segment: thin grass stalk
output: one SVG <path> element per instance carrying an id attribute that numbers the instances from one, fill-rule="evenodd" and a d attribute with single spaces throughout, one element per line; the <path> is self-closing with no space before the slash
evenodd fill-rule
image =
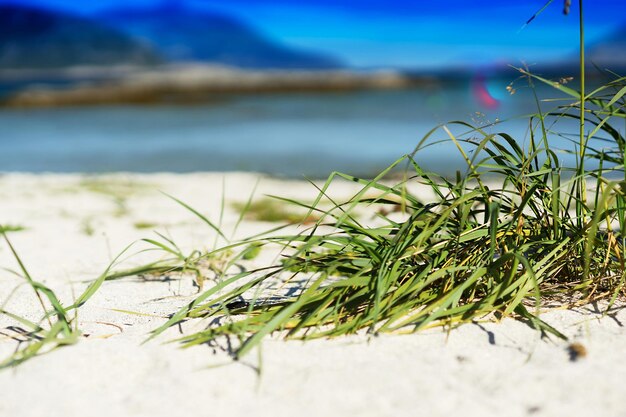
<path id="1" fill-rule="evenodd" d="M 585 91 L 585 49 L 584 26 L 583 0 L 579 0 L 579 60 L 580 82 L 580 98 L 579 121 L 579 163 L 577 175 L 578 179 L 578 199 L 582 202 L 576 204 L 577 210 L 577 216 L 579 219 L 579 227 L 582 227 L 585 221 L 586 203 L 587 200 L 586 195 L 585 160 L 588 140 L 585 135 L 585 118 L 586 120 L 585 109 L 586 98 Z"/>

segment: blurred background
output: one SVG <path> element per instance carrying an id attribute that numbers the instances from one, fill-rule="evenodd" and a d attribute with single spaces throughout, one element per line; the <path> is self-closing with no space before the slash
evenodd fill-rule
<path id="1" fill-rule="evenodd" d="M 304 0 L 232 0 L 228 2 L 209 0 L 97 0 L 82 2 L 55 0 L 0 1 L 0 171 L 59 172 L 253 171 L 293 177 L 324 177 L 335 169 L 357 175 L 372 175 L 406 153 L 410 153 L 434 126 L 452 120 L 463 120 L 496 132 L 502 128 L 492 123 L 508 119 L 505 130 L 522 143 L 528 138 L 528 120 L 520 116 L 538 111 L 531 87 L 514 67 L 528 67 L 532 72 L 577 87 L 578 5 L 575 1 L 568 15 L 563 14 L 563 1 L 556 0 L 527 25 L 547 1 L 506 2 L 493 0 L 462 1 Z M 606 81 L 606 68 L 622 75 L 626 72 L 626 3 L 622 0 L 597 0 L 586 3 L 585 26 L 590 81 Z M 448 144 L 436 144 L 418 152 L 416 159 L 425 167 L 447 174 L 463 166 Z M 554 89 L 537 85 L 539 98 L 560 97 Z M 431 138 L 433 142 L 446 137 L 439 130 Z M 547 111 L 554 103 L 541 103 Z"/>

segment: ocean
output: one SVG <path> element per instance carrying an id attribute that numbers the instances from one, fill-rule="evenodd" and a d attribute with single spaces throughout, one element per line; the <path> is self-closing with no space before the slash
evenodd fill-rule
<path id="1" fill-rule="evenodd" d="M 523 147 L 529 143 L 529 120 L 525 116 L 538 110 L 531 90 L 520 83 L 513 96 L 506 91 L 507 81 L 499 81 L 482 89 L 486 99 L 467 83 L 457 83 L 451 86 L 392 91 L 368 91 L 336 93 L 295 93 L 230 96 L 202 105 L 177 105 L 78 107 L 47 109 L 0 109 L 0 172 L 73 172 L 98 173 L 122 171 L 137 172 L 254 171 L 278 176 L 323 178 L 335 170 L 361 176 L 372 176 L 402 156 L 411 153 L 429 131 L 445 122 L 453 134 L 460 135 L 472 129 L 449 122 L 459 120 L 480 127 L 487 133 L 507 132 Z M 425 168 L 447 175 L 466 170 L 467 165 L 444 129 L 435 130 L 414 159 Z M 573 149 L 573 145 L 563 136 L 551 135 L 552 144 L 564 149 Z M 577 133 L 575 122 L 561 120 L 557 130 Z M 556 97 L 556 90 L 541 87 L 536 93 L 542 98 Z M 561 102 L 542 102 L 543 111 L 550 109 Z M 481 138 L 479 134 L 469 132 L 464 138 Z"/>

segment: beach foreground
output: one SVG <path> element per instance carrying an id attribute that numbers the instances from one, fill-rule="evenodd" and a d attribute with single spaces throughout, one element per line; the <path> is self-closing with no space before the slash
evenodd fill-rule
<path id="1" fill-rule="evenodd" d="M 411 335 L 356 336 L 303 343 L 268 337 L 261 348 L 235 363 L 229 358 L 227 344 L 180 349 L 176 343 L 165 343 L 190 330 L 199 330 L 208 323 L 182 325 L 143 345 L 148 333 L 198 293 L 191 275 L 189 276 L 131 277 L 105 283 L 89 302 L 79 309 L 77 323 L 84 334 L 75 345 L 64 347 L 0 373 L 0 414 L 19 416 L 99 416 L 244 415 L 267 416 L 392 416 L 412 415 L 517 416 L 626 416 L 622 384 L 626 369 L 622 356 L 626 349 L 625 310 L 615 308 L 604 317 L 602 305 L 589 305 L 572 310 L 550 310 L 541 317 L 569 337 L 569 342 L 544 337 L 523 322 L 507 319 L 500 323 L 488 321 L 466 325 L 454 330 L 433 329 Z M 64 303 L 70 304 L 90 281 L 102 273 L 112 259 L 134 241 L 121 267 L 130 267 L 158 259 L 162 253 L 141 250 L 151 247 L 140 239 L 156 237 L 153 229 L 172 239 L 184 251 L 210 249 L 216 236 L 200 219 L 162 193 L 177 197 L 217 223 L 223 206 L 222 229 L 235 239 L 257 234 L 276 226 L 270 222 L 246 219 L 233 233 L 240 214 L 235 203 L 244 204 L 252 194 L 257 201 L 267 194 L 312 201 L 318 191 L 306 181 L 290 181 L 239 173 L 122 175 L 103 176 L 6 174 L 0 177 L 0 223 L 12 230 L 6 233 L 32 276 L 53 289 Z M 42 316 L 35 296 L 22 279 L 2 269 L 0 292 L 4 309 L 36 321 Z M 7 357 L 25 337 L 14 322 L 3 316 L 0 320 L 0 353 Z M 0 246 L 0 267 L 17 270 L 17 264 L 4 241 Z M 348 183 L 332 187 L 338 198 L 347 197 L 356 189 Z M 273 254 L 263 254 L 254 261 L 258 267 L 276 261 Z M 586 350 L 577 357 L 567 350 L 570 343 L 579 343 Z"/>

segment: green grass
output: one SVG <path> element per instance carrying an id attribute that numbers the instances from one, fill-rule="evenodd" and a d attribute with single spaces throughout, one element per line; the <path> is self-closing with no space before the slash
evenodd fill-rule
<path id="1" fill-rule="evenodd" d="M 584 81 L 584 53 L 581 47 L 581 78 L 578 90 L 519 69 L 529 83 L 544 82 L 569 96 L 572 100 L 545 112 L 537 99 L 537 113 L 529 117 L 530 136 L 524 139 L 506 134 L 506 124 L 493 124 L 489 132 L 468 122 L 453 122 L 436 127 L 420 141 L 414 152 L 396 161 L 372 180 L 334 172 L 320 188 L 317 199 L 311 203 L 293 201 L 294 211 L 287 209 L 287 199 L 251 201 L 236 207 L 241 213 L 235 229 L 243 219 L 289 223 L 313 220 L 303 232 L 280 235 L 283 223 L 266 234 L 232 243 L 221 228 L 223 209 L 216 223 L 178 199 L 173 199 L 203 221 L 217 236 L 211 251 L 184 253 L 168 236 L 145 240 L 152 248 L 168 255 L 166 259 L 129 270 L 114 272 L 109 267 L 70 307 L 64 307 L 51 289 L 32 279 L 4 232 L 0 231 L 20 266 L 18 273 L 31 287 L 42 308 L 42 320 L 34 322 L 6 311 L 1 312 L 27 328 L 33 338 L 0 366 L 13 366 L 49 349 L 76 342 L 80 332 L 69 314 L 84 305 L 105 281 L 139 274 L 190 273 L 195 276 L 201 293 L 151 334 L 151 339 L 185 320 L 220 318 L 203 331 L 183 335 L 179 340 L 186 348 L 226 336 L 235 336 L 234 355 L 238 358 L 250 352 L 269 334 L 305 340 L 366 332 L 371 334 L 413 332 L 436 326 L 452 327 L 484 318 L 512 318 L 523 320 L 544 334 L 565 338 L 561 331 L 540 320 L 541 307 L 558 298 L 562 307 L 604 299 L 608 310 L 624 292 L 625 273 L 624 258 L 626 215 L 626 137 L 626 77 L 618 77 L 587 93 Z M 423 170 L 416 160 L 425 147 L 444 138 L 454 144 L 466 162 L 466 169 L 452 179 Z M 550 137 L 559 134 L 572 139 L 575 166 L 562 166 L 558 150 L 551 146 Z M 246 269 L 266 245 L 282 248 L 282 261 L 254 270 Z M 345 201 L 332 200 L 328 191 L 340 180 L 359 185 L 359 190 Z M 119 198 L 129 195 L 97 182 L 88 184 L 89 189 Z M 557 131 L 564 118 L 578 120 L 578 132 Z M 435 198 L 426 202 L 410 192 L 416 185 L 428 189 Z M 403 166 L 404 178 L 394 183 L 390 173 Z M 210 275 L 216 283 L 203 291 L 204 279 Z M 305 207 L 306 214 L 295 214 Z M 581 23 L 581 46 L 584 41 Z"/>
<path id="2" fill-rule="evenodd" d="M 111 269 L 119 257 L 115 259 L 97 279 L 90 283 L 84 291 L 68 306 L 64 306 L 53 290 L 37 280 L 30 274 L 15 248 L 4 231 L 0 231 L 0 235 L 10 250 L 18 266 L 18 271 L 9 271 L 23 279 L 33 291 L 33 294 L 41 308 L 41 316 L 37 321 L 12 313 L 4 308 L 8 300 L 4 300 L 0 312 L 2 314 L 22 328 L 26 340 L 20 342 L 16 350 L 9 356 L 0 362 L 0 369 L 15 367 L 30 359 L 60 347 L 77 343 L 81 335 L 81 330 L 77 327 L 76 313 L 98 290 L 109 275 Z M 74 313 L 73 318 L 70 313 Z"/>
<path id="3" fill-rule="evenodd" d="M 133 227 L 136 229 L 140 230 L 147 229 L 153 229 L 159 225 L 157 223 L 142 221 L 138 221 L 133 223 Z"/>
<path id="4" fill-rule="evenodd" d="M 301 207 L 296 207 L 285 202 L 285 201 L 273 198 L 263 198 L 263 199 L 248 203 L 242 203 L 236 202 L 232 204 L 234 209 L 244 214 L 246 220 L 269 222 L 304 223 L 306 224 L 314 223 L 320 218 L 312 213 L 302 212 Z"/>
<path id="5" fill-rule="evenodd" d="M 79 189 L 102 195 L 110 198 L 116 207 L 114 214 L 117 217 L 123 217 L 129 213 L 128 204 L 128 199 L 133 196 L 150 189 L 150 185 L 142 182 L 128 180 L 120 178 L 95 176 L 84 178 L 79 184 Z"/>
<path id="6" fill-rule="evenodd" d="M 225 317 L 221 324 L 181 338 L 185 347 L 204 343 L 225 335 L 238 335 L 242 341 L 235 355 L 244 355 L 270 333 L 280 331 L 283 337 L 305 339 L 337 336 L 365 331 L 373 333 L 415 331 L 434 326 L 454 326 L 488 316 L 523 318 L 540 331 L 564 338 L 563 333 L 540 320 L 538 313 L 544 301 L 563 296 L 575 303 L 603 299 L 612 303 L 624 290 L 624 237 L 621 232 L 625 213 L 623 162 L 625 139 L 610 122 L 624 120 L 624 98 L 618 94 L 626 84 L 620 77 L 588 98 L 587 123 L 612 146 L 600 150 L 588 149 L 587 158 L 601 162 L 599 168 L 580 173 L 578 167 L 561 167 L 556 151 L 550 147 L 545 123 L 565 117 L 576 117 L 578 93 L 572 92 L 575 102 L 547 113 L 537 113 L 531 120 L 535 130 L 527 150 L 517 145 L 522 142 L 503 132 L 492 134 L 465 123 L 452 123 L 438 127 L 420 145 L 416 153 L 399 160 L 372 181 L 335 172 L 328 180 L 310 210 L 318 208 L 335 182 L 342 180 L 360 184 L 362 189 L 346 202 L 334 204 L 307 232 L 258 240 L 256 244 L 277 244 L 286 248 L 284 262 L 269 269 L 225 276 L 219 284 L 205 292 L 154 332 L 153 336 L 182 321 L 197 318 Z M 422 170 L 413 157 L 439 133 L 448 136 L 467 160 L 467 170 L 453 180 Z M 255 299 L 279 276 L 285 286 L 305 278 L 307 282 L 298 296 L 287 296 L 269 303 Z M 400 164 L 407 164 L 406 179 L 394 185 L 385 185 L 386 174 Z M 426 203 L 407 191 L 411 183 L 428 187 L 437 198 Z M 400 199 L 405 210 L 404 220 L 394 220 L 382 210 Z M 226 313 L 224 306 L 245 296 L 250 303 L 245 309 Z M 593 183 L 584 200 L 580 183 Z M 368 225 L 368 211 L 383 223 Z M 322 225 L 333 227 L 333 232 L 321 232 Z M 458 130 L 468 131 L 464 136 L 452 132 Z M 230 313 L 244 314 L 235 320 Z M 368 197 L 375 190 L 381 197 Z"/>
<path id="7" fill-rule="evenodd" d="M 275 245 L 285 248 L 283 262 L 259 270 L 223 274 L 217 285 L 204 292 L 152 333 L 152 338 L 184 320 L 222 318 L 206 330 L 186 335 L 179 340 L 185 347 L 206 343 L 223 336 L 236 336 L 241 342 L 234 351 L 236 358 L 246 354 L 271 333 L 278 332 L 283 337 L 304 340 L 358 333 L 411 332 L 435 326 L 452 327 L 486 317 L 502 318 L 511 317 L 525 321 L 540 332 L 562 338 L 566 336 L 540 319 L 541 306 L 558 297 L 564 306 L 606 299 L 609 308 L 624 292 L 624 228 L 626 220 L 626 176 L 624 172 L 626 141 L 624 136 L 626 77 L 613 76 L 613 80 L 590 92 L 585 92 L 583 53 L 582 49 L 580 91 L 519 69 L 532 87 L 535 82 L 545 83 L 568 95 L 572 101 L 545 112 L 537 99 L 537 113 L 529 117 L 530 138 L 513 137 L 506 133 L 504 124 L 491 125 L 491 133 L 465 122 L 453 122 L 434 128 L 410 155 L 404 156 L 372 180 L 334 172 L 320 189 L 314 204 L 294 203 L 309 207 L 309 213 L 322 213 L 316 223 L 305 232 L 256 240 L 254 244 Z M 422 149 L 444 138 L 455 145 L 468 167 L 451 179 L 423 170 L 416 161 Z M 549 137 L 558 134 L 573 138 L 575 166 L 562 166 L 558 149 L 552 148 Z M 346 202 L 336 202 L 328 197 L 328 191 L 338 180 L 359 184 L 362 188 Z M 300 287 L 298 295 L 274 294 L 270 301 L 262 297 L 277 280 L 284 287 Z M 414 185 L 426 186 L 436 198 L 425 202 L 408 191 Z M 388 174 L 401 165 L 406 166 L 404 180 L 390 186 Z M 558 132 L 560 120 L 578 120 L 579 132 Z M 399 204 L 404 215 L 401 220 L 389 215 L 389 205 Z M 244 297 L 246 307 L 226 308 Z M 321 209 L 321 202 L 330 203 L 331 209 Z M 581 46 L 585 45 L 581 23 Z M 367 221 L 375 216 L 379 222 Z"/>
<path id="8" fill-rule="evenodd" d="M 148 189 L 149 189 L 149 185 L 142 182 L 112 177 L 106 177 L 94 176 L 92 177 L 86 177 L 80 182 L 79 187 L 87 191 L 121 199 L 130 197 Z"/>
<path id="9" fill-rule="evenodd" d="M 96 232 L 94 225 L 94 222 L 92 218 L 84 218 L 80 223 L 80 228 L 81 232 L 87 236 L 93 236 Z"/>
<path id="10" fill-rule="evenodd" d="M 6 225 L 0 225 L 0 234 L 12 232 L 18 232 L 26 230 L 26 227 L 22 225 L 14 224 L 8 224 Z"/>

